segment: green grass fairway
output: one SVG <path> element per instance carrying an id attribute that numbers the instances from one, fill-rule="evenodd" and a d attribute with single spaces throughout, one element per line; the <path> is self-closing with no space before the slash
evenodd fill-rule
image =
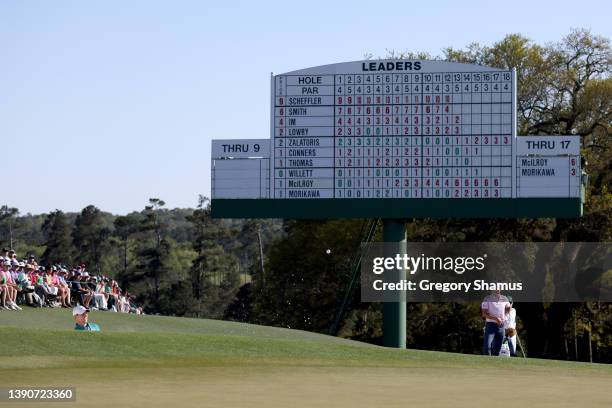
<path id="1" fill-rule="evenodd" d="M 511 359 L 411 350 L 393 350 L 306 332 L 219 321 L 92 312 L 89 320 L 101 325 L 103 333 L 74 332 L 70 310 L 26 309 L 20 312 L 0 311 L 0 387 L 17 386 L 76 386 L 77 403 L 0 403 L 0 407 L 62 407 L 257 407 L 478 407 L 497 406 L 540 407 L 612 407 L 612 365 L 603 365 L 517 358 Z"/>

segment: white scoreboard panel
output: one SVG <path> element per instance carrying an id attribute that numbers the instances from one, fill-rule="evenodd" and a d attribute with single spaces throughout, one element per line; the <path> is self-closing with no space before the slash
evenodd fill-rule
<path id="1" fill-rule="evenodd" d="M 516 197 L 580 197 L 581 189 L 580 136 L 519 136 L 516 140 Z"/>
<path id="2" fill-rule="evenodd" d="M 362 61 L 328 65 L 272 76 L 272 154 L 271 195 L 275 199 L 339 198 L 407 198 L 512 198 L 514 189 L 513 152 L 516 130 L 515 106 L 516 90 L 515 72 L 474 65 L 434 61 L 383 60 L 379 61 Z"/>
<path id="3" fill-rule="evenodd" d="M 211 172 L 212 178 L 211 191 L 213 199 L 220 197 L 234 199 L 257 199 L 270 197 L 270 139 L 227 139 L 225 140 L 213 140 L 211 154 Z"/>

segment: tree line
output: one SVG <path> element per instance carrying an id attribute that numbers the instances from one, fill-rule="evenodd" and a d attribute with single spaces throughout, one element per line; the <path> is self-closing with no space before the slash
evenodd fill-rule
<path id="1" fill-rule="evenodd" d="M 6 206 L 0 207 L 0 246 L 14 249 L 22 259 L 33 254 L 41 265 L 47 266 L 59 264 L 69 267 L 84 264 L 90 273 L 110 277 L 118 281 L 122 289 L 129 290 L 148 313 L 200 317 L 223 318 L 225 311 L 242 284 L 251 281 L 255 267 L 261 267 L 263 250 L 272 240 L 281 236 L 280 221 L 214 220 L 210 218 L 209 200 L 201 196 L 196 209 L 166 209 L 164 200 L 151 198 L 141 211 L 119 216 L 104 212 L 91 204 L 78 213 L 65 213 L 57 209 L 47 214 L 19 216 L 19 209 Z"/>

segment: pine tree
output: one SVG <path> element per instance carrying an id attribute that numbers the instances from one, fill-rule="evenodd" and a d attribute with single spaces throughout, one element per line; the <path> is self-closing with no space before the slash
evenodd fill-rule
<path id="1" fill-rule="evenodd" d="M 127 214 L 129 215 L 116 217 L 114 221 L 114 236 L 120 241 L 121 249 L 122 269 L 118 277 L 121 282 L 123 287 L 127 288 L 129 281 L 128 271 L 129 261 L 130 238 L 138 232 L 141 221 L 141 217 L 136 214 Z"/>
<path id="2" fill-rule="evenodd" d="M 73 235 L 74 246 L 77 250 L 78 257 L 78 261 L 87 264 L 89 268 L 95 271 L 99 274 L 101 273 L 101 259 L 103 255 L 107 250 L 110 233 L 110 229 L 106 226 L 105 221 L 100 210 L 94 206 L 91 205 L 84 208 L 80 214 L 76 217 Z"/>
<path id="3" fill-rule="evenodd" d="M 160 215 L 166 202 L 157 198 L 151 198 L 144 211 L 145 218 L 140 222 L 139 232 L 143 239 L 142 244 L 137 254 L 139 261 L 135 278 L 144 278 L 150 289 L 146 297 L 148 304 L 155 312 L 159 312 L 160 307 L 162 279 L 168 272 L 166 262 L 171 249 L 171 243 L 163 237 L 163 226 L 160 220 Z"/>
<path id="4" fill-rule="evenodd" d="M 229 235 L 228 229 L 223 226 L 221 222 L 211 219 L 209 202 L 206 197 L 200 196 L 198 206 L 193 215 L 187 218 L 194 226 L 196 230 L 196 236 L 192 246 L 197 254 L 191 269 L 191 277 L 193 296 L 196 302 L 196 316 L 221 317 L 238 290 L 239 283 L 238 262 L 236 257 L 228 253 L 221 244 Z"/>
<path id="5" fill-rule="evenodd" d="M 8 207 L 7 205 L 3 205 L 0 209 L 0 224 L 6 228 L 7 241 L 8 241 L 10 249 L 14 249 L 14 228 L 16 220 L 19 214 L 19 209 L 12 207 Z"/>
<path id="6" fill-rule="evenodd" d="M 46 248 L 41 258 L 42 265 L 48 265 L 61 262 L 67 264 L 72 263 L 75 250 L 73 245 L 71 233 L 71 226 L 65 214 L 61 210 L 57 210 L 48 214 L 44 222 L 42 227 L 45 238 L 45 242 Z"/>

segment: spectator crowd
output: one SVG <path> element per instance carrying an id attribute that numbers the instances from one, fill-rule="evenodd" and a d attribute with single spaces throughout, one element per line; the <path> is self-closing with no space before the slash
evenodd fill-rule
<path id="1" fill-rule="evenodd" d="M 142 314 L 142 308 L 137 306 L 130 294 L 119 287 L 116 281 L 107 277 L 89 274 L 84 264 L 69 268 L 62 264 L 43 266 L 37 263 L 35 257 L 31 255 L 25 259 L 19 259 L 15 251 L 4 248 L 0 257 L 0 311 L 22 310 L 21 304 L 36 307 L 71 308 L 78 304 L 93 310 L 103 310 L 116 312 Z"/>

